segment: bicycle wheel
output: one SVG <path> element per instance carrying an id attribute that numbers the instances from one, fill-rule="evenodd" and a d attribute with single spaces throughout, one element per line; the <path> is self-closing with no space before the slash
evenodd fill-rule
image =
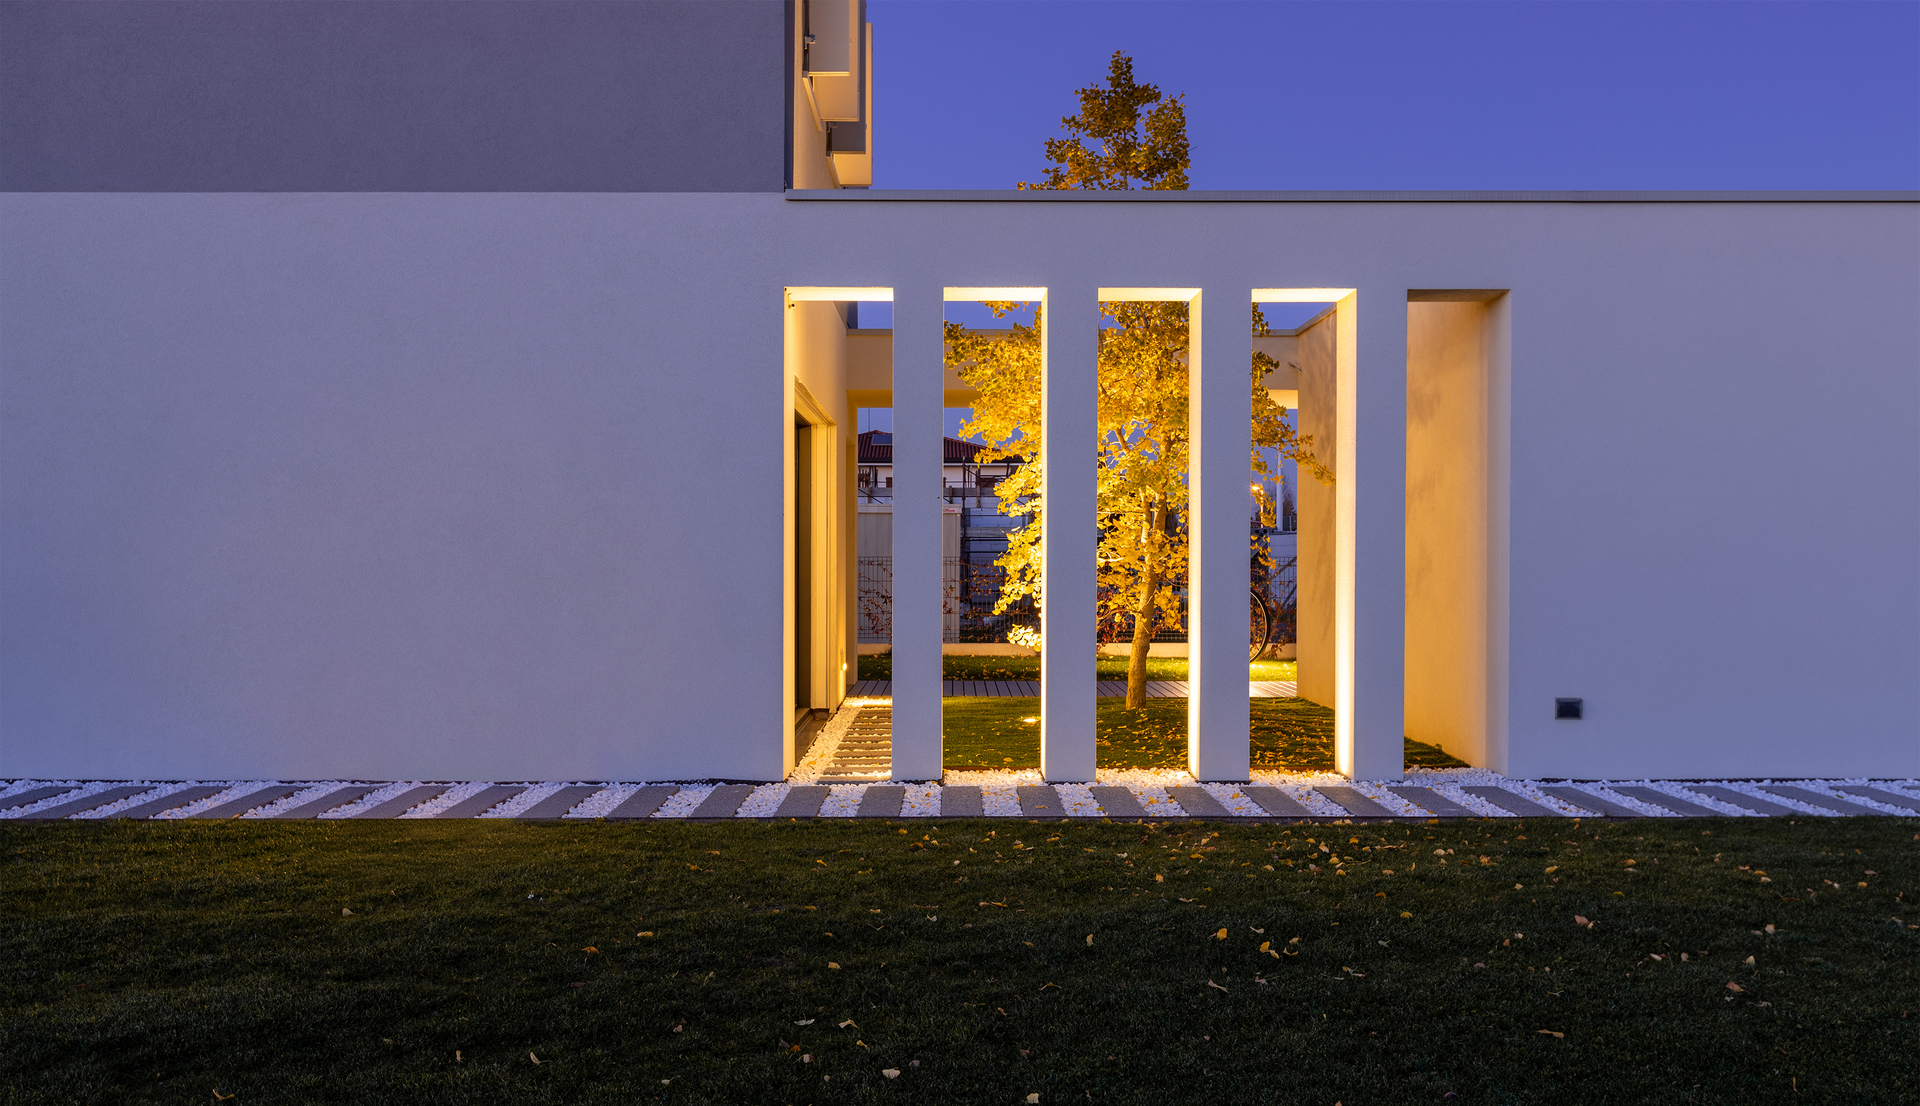
<path id="1" fill-rule="evenodd" d="M 1250 590 L 1250 618 L 1249 657 L 1250 661 L 1259 659 L 1270 644 L 1274 618 L 1264 595 L 1256 588 Z"/>

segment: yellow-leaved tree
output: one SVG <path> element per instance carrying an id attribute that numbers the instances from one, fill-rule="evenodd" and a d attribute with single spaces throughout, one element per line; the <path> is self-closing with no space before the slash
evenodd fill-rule
<path id="1" fill-rule="evenodd" d="M 1099 616 L 1131 630 L 1126 707 L 1135 710 L 1145 704 L 1146 660 L 1154 632 L 1180 619 L 1179 590 L 1186 580 L 1189 433 L 1188 304 L 1175 302 L 1104 302 L 1098 355 L 1097 478 Z M 980 396 L 962 433 L 987 443 L 980 460 L 1015 460 L 1021 465 L 997 487 L 1004 509 L 1030 518 L 1010 534 L 1008 550 L 996 563 L 1007 572 L 996 614 L 1026 595 L 1044 603 L 1040 566 L 1041 470 L 1041 313 L 1029 327 L 1012 321 L 1004 334 L 973 332 L 956 323 L 946 323 L 947 361 Z M 1021 189 L 1186 189 L 1189 159 L 1182 99 L 1135 81 L 1129 56 L 1115 52 L 1106 85 L 1079 89 L 1080 113 L 1062 120 L 1067 138 L 1046 141 L 1049 165 L 1040 184 L 1020 183 Z M 1311 452 L 1311 438 L 1297 434 L 1264 388 L 1265 375 L 1278 365 L 1267 355 L 1255 352 L 1250 368 L 1253 409 L 1251 475 L 1276 478 L 1263 449 L 1271 449 L 1323 482 L 1332 478 Z M 989 303 L 995 317 L 1004 318 L 1021 304 Z M 1251 320 L 1256 335 L 1267 331 L 1257 305 Z"/>

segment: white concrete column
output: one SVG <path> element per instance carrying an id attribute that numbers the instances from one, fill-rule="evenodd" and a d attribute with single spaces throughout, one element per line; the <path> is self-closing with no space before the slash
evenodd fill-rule
<path id="1" fill-rule="evenodd" d="M 1404 765 L 1405 517 L 1406 481 L 1407 289 L 1368 286 L 1338 303 L 1339 422 L 1336 480 L 1336 654 L 1345 663 L 1337 675 L 1336 769 L 1356 779 L 1381 780 L 1401 779 Z"/>
<path id="2" fill-rule="evenodd" d="M 1056 782 L 1093 782 L 1097 763 L 1095 660 L 1096 597 L 1095 576 L 1097 540 L 1095 497 L 1097 398 L 1098 289 L 1093 286 L 1049 286 L 1043 302 L 1043 392 L 1042 637 L 1041 769 L 1045 780 Z"/>
<path id="3" fill-rule="evenodd" d="M 942 640 L 944 607 L 942 533 L 944 306 L 942 287 L 919 285 L 894 288 L 893 402 L 892 673 L 892 774 L 895 779 L 930 780 L 942 775 Z"/>
<path id="4" fill-rule="evenodd" d="M 1250 287 L 1207 286 L 1191 300 L 1189 366 L 1190 382 L 1189 655 L 1189 771 L 1201 781 L 1247 781 L 1250 767 L 1248 665 L 1251 372 Z"/>

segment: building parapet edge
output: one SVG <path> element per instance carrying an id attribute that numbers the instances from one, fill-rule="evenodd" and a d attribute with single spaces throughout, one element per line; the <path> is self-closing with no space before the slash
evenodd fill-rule
<path id="1" fill-rule="evenodd" d="M 968 202 L 1279 203 L 1920 203 L 1920 190 L 1736 191 L 1715 190 L 1625 191 L 1269 191 L 1215 190 L 1161 191 L 1139 190 L 900 190 L 898 189 L 786 190 L 785 199 L 797 201 L 888 202 Z"/>

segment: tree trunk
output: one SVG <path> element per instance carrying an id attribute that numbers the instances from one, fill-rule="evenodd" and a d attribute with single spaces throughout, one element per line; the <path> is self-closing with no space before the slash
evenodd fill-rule
<path id="1" fill-rule="evenodd" d="M 1150 561 L 1142 575 L 1138 606 L 1136 610 L 1128 670 L 1125 709 L 1134 710 L 1142 708 L 1146 697 L 1146 663 L 1154 628 L 1153 599 L 1157 588 L 1158 566 Z"/>

